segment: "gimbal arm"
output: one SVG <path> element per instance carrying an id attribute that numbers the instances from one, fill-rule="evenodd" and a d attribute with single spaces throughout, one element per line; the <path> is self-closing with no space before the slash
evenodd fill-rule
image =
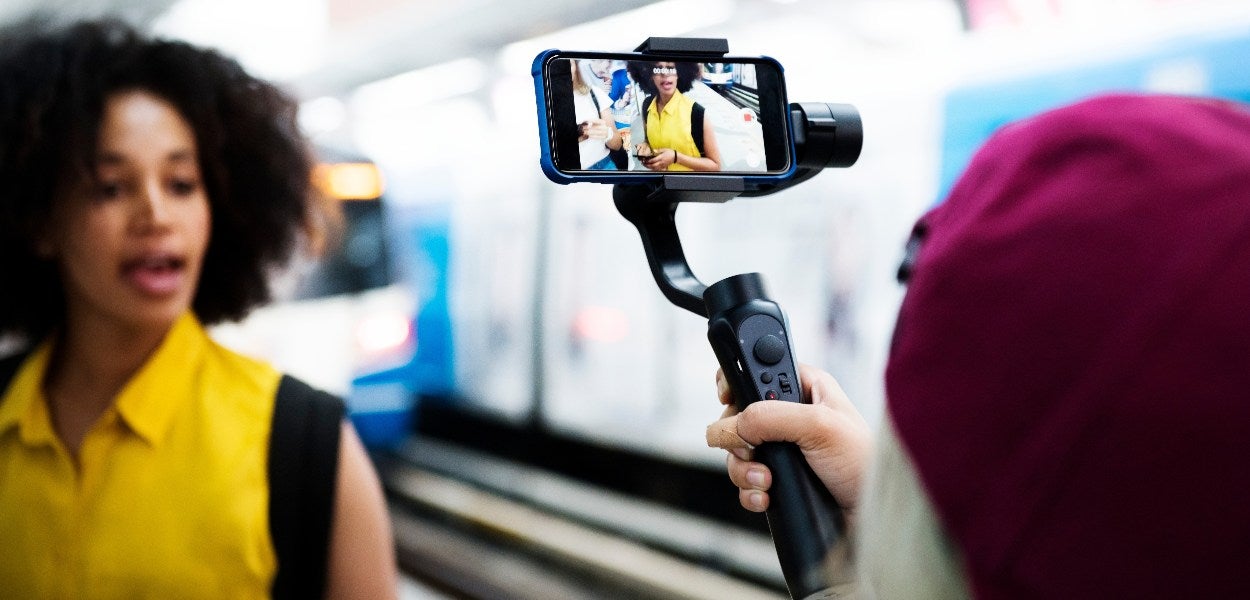
<path id="1" fill-rule="evenodd" d="M 827 103 L 791 103 L 797 167 L 795 175 L 782 183 L 749 190 L 742 178 L 694 175 L 666 176 L 660 186 L 615 185 L 613 195 L 618 211 L 638 228 L 655 281 L 665 296 L 674 304 L 704 317 L 709 317 L 703 297 L 706 286 L 693 273 L 685 256 L 675 224 L 675 214 L 678 204 L 685 202 L 722 203 L 739 196 L 754 197 L 769 195 L 806 181 L 826 168 L 849 167 L 857 161 L 862 147 L 863 131 L 859 112 L 852 105 Z"/>

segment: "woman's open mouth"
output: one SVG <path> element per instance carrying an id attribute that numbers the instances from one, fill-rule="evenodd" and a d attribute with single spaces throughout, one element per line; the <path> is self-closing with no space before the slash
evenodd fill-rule
<path id="1" fill-rule="evenodd" d="M 138 291 L 148 296 L 163 297 L 177 292 L 184 285 L 186 274 L 186 259 L 171 254 L 145 255 L 123 262 L 121 271 L 125 280 Z"/>

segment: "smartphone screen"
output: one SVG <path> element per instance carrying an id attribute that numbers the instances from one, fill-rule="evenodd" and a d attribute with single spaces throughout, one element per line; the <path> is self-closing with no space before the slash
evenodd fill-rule
<path id="1" fill-rule="evenodd" d="M 709 174 L 774 177 L 789 174 L 793 164 L 788 105 L 781 66 L 771 59 L 756 57 L 722 57 L 714 61 L 660 55 L 554 52 L 538 56 L 535 73 L 544 138 L 544 168 L 557 170 L 562 179 L 581 181 L 609 178 L 619 182 L 634 176 Z"/>

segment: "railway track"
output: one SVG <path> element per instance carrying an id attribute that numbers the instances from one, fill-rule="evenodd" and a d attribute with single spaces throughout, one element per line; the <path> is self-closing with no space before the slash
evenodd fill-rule
<path id="1" fill-rule="evenodd" d="M 416 437 L 378 459 L 391 506 L 400 566 L 410 576 L 455 598 L 543 599 L 586 598 L 677 599 L 778 599 L 788 597 L 770 538 L 764 534 L 593 485 L 539 468 L 440 440 Z"/>

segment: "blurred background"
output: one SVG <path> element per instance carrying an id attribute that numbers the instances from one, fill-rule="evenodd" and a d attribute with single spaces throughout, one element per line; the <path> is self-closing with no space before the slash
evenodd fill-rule
<path id="1" fill-rule="evenodd" d="M 341 205 L 346 231 L 330 253 L 281 275 L 282 301 L 216 333 L 220 339 L 345 398 L 387 481 L 410 597 L 771 597 L 785 592 L 762 517 L 742 511 L 723 471 L 723 453 L 704 447 L 704 427 L 719 416 L 705 321 L 669 304 L 654 286 L 635 230 L 615 212 L 609 186 L 552 184 L 541 172 L 531 60 L 543 49 L 628 51 L 650 36 L 726 37 L 733 55 L 769 55 L 785 66 L 790 100 L 851 103 L 861 111 L 866 139 L 859 162 L 773 196 L 681 208 L 676 214 L 691 266 L 706 283 L 751 270 L 763 273 L 772 295 L 788 313 L 799 359 L 831 371 L 873 425 L 881 421 L 885 357 L 902 288 L 894 278 L 912 222 L 940 199 L 984 138 L 1009 121 L 1097 93 L 1135 91 L 1207 95 L 1250 101 L 1250 2 L 1223 0 L 581 0 L 427 2 L 421 0 L 4 0 L 0 20 L 9 23 L 38 10 L 66 18 L 115 15 L 164 35 L 215 47 L 286 87 L 302 101 L 301 122 L 323 161 L 315 177 Z"/>

